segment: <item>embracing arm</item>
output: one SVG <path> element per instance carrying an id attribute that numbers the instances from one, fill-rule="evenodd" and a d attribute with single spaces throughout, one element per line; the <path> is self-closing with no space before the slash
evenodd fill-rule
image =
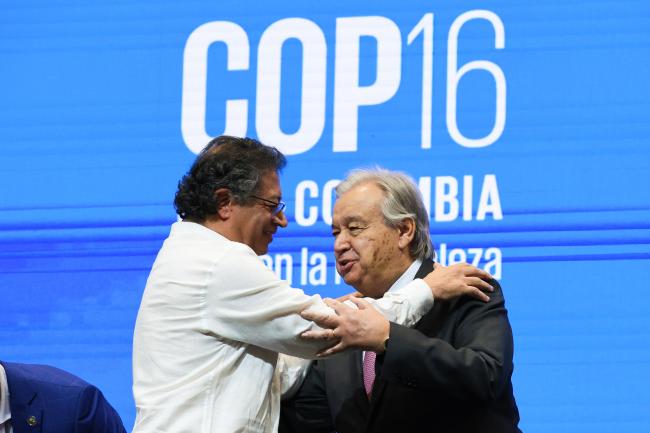
<path id="1" fill-rule="evenodd" d="M 339 341 L 319 340 L 306 340 L 299 337 L 303 332 L 320 329 L 316 324 L 301 317 L 299 313 L 306 309 L 324 317 L 333 314 L 333 310 L 328 307 L 318 295 L 308 296 L 301 290 L 290 287 L 288 283 L 280 279 L 271 271 L 265 267 L 253 251 L 243 246 L 234 246 L 218 263 L 210 276 L 211 283 L 206 293 L 206 315 L 204 319 L 204 328 L 222 337 L 258 346 L 277 352 L 305 358 L 315 358 L 318 352 L 333 345 Z M 394 312 L 394 316 L 403 318 L 406 323 L 418 320 L 433 303 L 432 294 L 426 284 L 413 284 L 412 288 L 381 302 L 385 310 Z"/>
<path id="2" fill-rule="evenodd" d="M 389 300 L 394 296 L 400 296 L 418 286 L 429 288 L 434 298 L 441 301 L 463 296 L 467 299 L 478 299 L 480 304 L 490 302 L 490 298 L 485 292 L 491 292 L 495 289 L 488 281 L 492 279 L 489 273 L 470 265 L 462 263 L 446 267 L 439 265 L 422 279 L 416 279 L 396 293 L 386 293 L 383 298 L 376 300 L 366 298 L 350 297 L 344 304 L 334 300 L 326 300 L 327 304 L 336 312 L 336 316 L 321 314 L 315 311 L 303 311 L 303 317 L 314 321 L 326 330 L 311 330 L 302 334 L 303 338 L 311 340 L 332 340 L 339 343 L 320 352 L 318 356 L 327 356 L 342 351 L 349 347 L 353 347 L 382 353 L 390 330 L 389 321 L 402 325 L 411 326 L 424 315 L 425 311 L 419 310 L 407 315 L 392 315 L 393 311 L 388 311 L 381 306 L 382 302 Z M 354 304 L 358 309 L 350 308 L 350 304 Z"/>

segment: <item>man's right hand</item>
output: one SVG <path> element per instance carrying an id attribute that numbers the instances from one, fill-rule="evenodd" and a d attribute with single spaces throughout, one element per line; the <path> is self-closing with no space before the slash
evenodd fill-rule
<path id="1" fill-rule="evenodd" d="M 423 279 L 431 289 L 435 299 L 440 299 L 445 300 L 465 295 L 471 296 L 488 303 L 490 298 L 485 292 L 492 292 L 494 289 L 488 281 L 494 279 L 489 273 L 466 263 L 462 263 L 446 266 L 436 263 L 434 270 Z"/>
<path id="2" fill-rule="evenodd" d="M 350 347 L 382 353 L 384 349 L 384 342 L 389 338 L 390 324 L 386 318 L 364 299 L 356 297 L 352 297 L 348 300 L 358 308 L 351 307 L 334 299 L 324 299 L 325 303 L 334 310 L 336 314 L 324 314 L 320 311 L 308 309 L 300 313 L 304 319 L 312 321 L 323 329 L 313 329 L 302 333 L 301 338 L 314 341 L 330 341 L 332 345 L 320 351 L 317 356 L 328 356 L 340 352 Z"/>

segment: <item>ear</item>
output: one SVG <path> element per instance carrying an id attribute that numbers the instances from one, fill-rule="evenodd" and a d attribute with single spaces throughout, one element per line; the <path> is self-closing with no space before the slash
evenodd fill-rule
<path id="1" fill-rule="evenodd" d="M 217 214 L 220 220 L 225 220 L 229 219 L 232 214 L 232 207 L 233 201 L 230 192 L 227 188 L 220 188 L 215 191 L 213 196 L 217 204 Z"/>
<path id="2" fill-rule="evenodd" d="M 400 249 L 407 249 L 414 238 L 415 228 L 415 221 L 410 218 L 406 218 L 397 226 L 399 236 L 398 245 Z"/>

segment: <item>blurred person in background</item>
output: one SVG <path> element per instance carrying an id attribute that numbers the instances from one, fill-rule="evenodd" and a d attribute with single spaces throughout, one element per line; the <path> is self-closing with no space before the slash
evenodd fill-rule
<path id="1" fill-rule="evenodd" d="M 96 387 L 73 375 L 57 368 L 45 365 L 22 364 L 9 362 L 0 362 L 0 433 L 126 433 L 121 418 Z"/>

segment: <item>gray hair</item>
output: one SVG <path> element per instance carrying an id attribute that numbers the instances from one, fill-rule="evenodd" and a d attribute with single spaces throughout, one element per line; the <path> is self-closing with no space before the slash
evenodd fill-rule
<path id="1" fill-rule="evenodd" d="M 434 257 L 434 251 L 429 232 L 429 217 L 423 202 L 420 192 L 412 178 L 403 173 L 376 167 L 377 168 L 351 170 L 348 175 L 336 188 L 337 198 L 352 188 L 363 183 L 373 183 L 383 190 L 385 198 L 380 206 L 386 224 L 390 227 L 396 227 L 405 219 L 412 219 L 415 223 L 415 231 L 413 240 L 409 246 L 411 255 L 414 259 L 428 259 Z"/>

